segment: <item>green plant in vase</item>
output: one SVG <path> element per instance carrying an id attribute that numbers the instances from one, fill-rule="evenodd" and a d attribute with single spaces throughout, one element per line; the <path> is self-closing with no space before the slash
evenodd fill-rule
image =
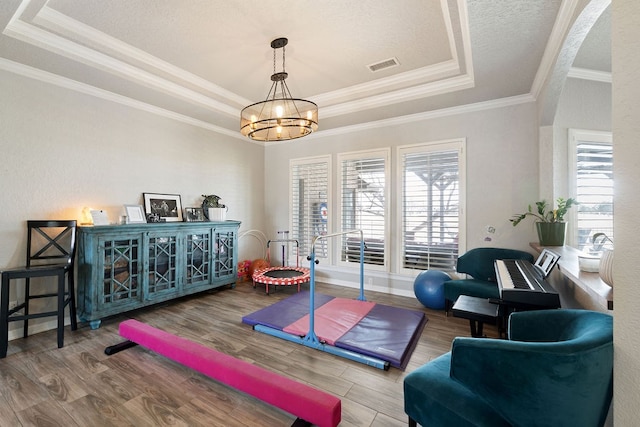
<path id="1" fill-rule="evenodd" d="M 214 195 L 201 195 L 205 198 L 202 203 L 202 207 L 204 215 L 209 221 L 215 220 L 219 220 L 224 217 L 224 212 L 226 212 L 226 205 L 220 203 L 221 197 Z M 218 212 L 216 213 L 212 215 L 212 212 Z"/>
<path id="2" fill-rule="evenodd" d="M 210 208 L 224 208 L 225 206 L 224 204 L 220 204 L 220 199 L 222 198 L 216 195 L 201 195 L 204 199 L 202 203 L 202 207 L 203 209 Z"/>
<path id="3" fill-rule="evenodd" d="M 536 210 L 534 211 L 531 204 L 528 207 L 528 211 L 521 214 L 514 215 L 510 220 L 513 226 L 517 226 L 521 221 L 530 216 L 536 219 L 536 226 L 541 246 L 563 246 L 566 229 L 566 223 L 564 218 L 570 208 L 575 205 L 580 204 L 573 198 L 566 199 L 559 197 L 556 201 L 556 208 L 547 204 L 546 200 L 535 202 Z"/>

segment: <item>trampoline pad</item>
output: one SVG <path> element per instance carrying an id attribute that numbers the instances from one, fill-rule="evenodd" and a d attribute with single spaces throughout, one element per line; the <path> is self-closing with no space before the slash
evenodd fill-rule
<path id="1" fill-rule="evenodd" d="M 267 276 L 273 278 L 288 278 L 302 276 L 304 273 L 300 271 L 294 270 L 270 270 L 272 271 L 267 271 L 262 275 Z"/>

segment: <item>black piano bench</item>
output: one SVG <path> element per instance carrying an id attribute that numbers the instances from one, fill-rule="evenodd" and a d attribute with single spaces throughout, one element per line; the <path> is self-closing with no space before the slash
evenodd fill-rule
<path id="1" fill-rule="evenodd" d="M 484 323 L 495 324 L 499 329 L 500 334 L 502 335 L 501 324 L 500 305 L 495 303 L 490 302 L 487 298 L 481 298 L 464 295 L 460 295 L 454 304 L 452 310 L 453 316 L 461 318 L 468 319 L 470 323 L 470 331 L 472 337 L 485 337 L 483 334 L 483 327 Z"/>

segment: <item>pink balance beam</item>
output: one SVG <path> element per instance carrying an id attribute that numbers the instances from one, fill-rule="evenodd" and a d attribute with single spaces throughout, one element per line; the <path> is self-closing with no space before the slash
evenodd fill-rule
<path id="1" fill-rule="evenodd" d="M 341 401 L 336 397 L 312 387 L 288 378 L 194 342 L 152 327 L 144 323 L 130 319 L 119 324 L 119 335 L 129 340 L 188 367 L 290 413 L 303 420 L 322 427 L 335 427 L 341 422 Z"/>

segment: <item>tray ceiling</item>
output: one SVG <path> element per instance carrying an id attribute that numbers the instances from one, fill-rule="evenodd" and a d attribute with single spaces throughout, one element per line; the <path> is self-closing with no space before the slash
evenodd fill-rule
<path id="1" fill-rule="evenodd" d="M 511 1 L 420 0 L 347 2 L 336 0 L 314 1 L 180 0 L 4 0 L 0 6 L 0 69 L 176 119 L 239 138 L 239 112 L 244 106 L 264 99 L 271 84 L 270 77 L 274 70 L 271 40 L 287 36 L 286 59 L 287 82 L 294 96 L 311 100 L 319 104 L 320 132 L 366 123 L 504 99 L 534 100 L 554 56 L 553 46 L 558 44 L 556 27 L 569 19 L 580 0 Z M 576 58 L 575 67 L 604 75 L 610 72 L 610 15 L 608 9 L 595 25 Z M 369 66 L 394 58 L 399 65 L 372 72 Z M 280 72 L 282 58 L 278 55 L 276 67 Z"/>

